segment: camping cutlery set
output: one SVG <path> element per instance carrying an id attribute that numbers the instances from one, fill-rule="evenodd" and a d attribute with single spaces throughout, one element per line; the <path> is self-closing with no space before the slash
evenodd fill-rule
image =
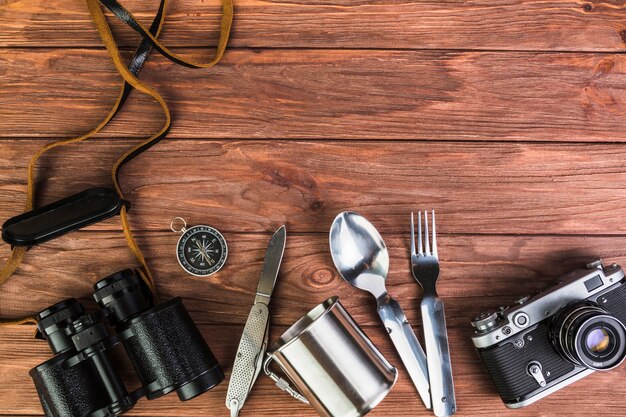
<path id="1" fill-rule="evenodd" d="M 426 408 L 433 409 L 436 416 L 449 416 L 455 414 L 456 408 L 443 303 L 437 295 L 435 287 L 439 272 L 439 264 L 437 255 L 435 221 L 433 210 L 432 221 L 432 251 L 430 244 L 427 213 L 424 212 L 424 225 L 425 233 L 422 237 L 421 212 L 419 216 L 418 233 L 418 253 L 415 249 L 413 215 L 411 215 L 411 262 L 413 276 L 424 289 L 424 295 L 421 305 L 425 338 L 427 351 L 426 355 L 398 302 L 386 291 L 385 282 L 389 267 L 389 255 L 384 241 L 373 225 L 363 217 L 353 212 L 342 212 L 335 218 L 330 231 L 330 245 L 333 262 L 343 279 L 355 287 L 371 293 L 376 299 L 378 313 Z"/>
<path id="2" fill-rule="evenodd" d="M 261 369 L 283 390 L 295 398 L 310 405 L 323 417 L 359 417 L 368 413 L 383 399 L 395 384 L 398 374 L 366 336 L 335 296 L 320 304 L 299 320 L 272 345 L 267 353 L 269 322 L 269 303 L 285 248 L 286 232 L 283 225 L 271 238 L 266 254 L 265 263 L 253 305 L 244 328 L 235 359 L 227 393 L 226 404 L 233 417 L 238 415 Z M 389 255 L 384 241 L 374 226 L 363 217 L 353 212 L 343 212 L 336 217 L 330 229 L 329 238 L 331 257 L 341 277 L 350 284 L 373 295 L 376 300 L 378 314 L 426 408 L 431 409 L 437 417 L 452 416 L 456 411 L 456 406 L 443 304 L 435 288 L 439 273 L 434 212 L 432 211 L 432 239 L 429 234 L 428 214 L 424 211 L 424 233 L 422 234 L 422 218 L 419 212 L 416 241 L 413 215 L 411 215 L 411 263 L 413 276 L 424 290 L 421 305 L 426 351 L 426 355 L 399 303 L 386 291 L 385 282 L 389 268 Z M 271 369 L 273 362 L 281 369 L 278 373 Z"/>

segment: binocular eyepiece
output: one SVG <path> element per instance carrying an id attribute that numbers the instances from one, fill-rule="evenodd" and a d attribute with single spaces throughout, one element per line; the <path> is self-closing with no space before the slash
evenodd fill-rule
<path id="1" fill-rule="evenodd" d="M 94 298 L 101 309 L 91 314 L 86 314 L 81 304 L 75 299 L 64 300 L 38 313 L 38 337 L 46 339 L 55 357 L 30 370 L 46 417 L 110 417 L 117 416 L 133 407 L 137 400 L 144 396 L 152 400 L 176 390 L 180 401 L 186 401 L 212 388 L 225 378 L 221 367 L 186 310 L 180 297 L 155 305 L 151 292 L 134 270 L 126 269 L 101 280 L 94 287 Z M 121 342 L 143 386 L 130 394 L 114 368 L 108 351 Z M 110 326 L 104 324 L 105 317 Z M 108 330 L 114 328 L 113 334 Z"/>

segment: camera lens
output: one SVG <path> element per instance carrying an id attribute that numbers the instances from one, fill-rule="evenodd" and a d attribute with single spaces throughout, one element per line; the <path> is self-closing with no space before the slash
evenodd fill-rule
<path id="1" fill-rule="evenodd" d="M 615 346 L 615 340 L 614 336 L 610 330 L 606 328 L 601 327 L 597 327 L 589 331 L 586 336 L 585 341 L 585 345 L 589 351 L 593 354 L 601 355 L 613 350 Z"/>
<path id="2" fill-rule="evenodd" d="M 626 330 L 621 322 L 596 304 L 588 301 L 584 301 L 568 305 L 555 315 L 551 334 L 553 343 L 559 352 L 567 359 L 577 365 L 596 370 L 608 370 L 614 368 L 623 362 L 626 356 Z"/>

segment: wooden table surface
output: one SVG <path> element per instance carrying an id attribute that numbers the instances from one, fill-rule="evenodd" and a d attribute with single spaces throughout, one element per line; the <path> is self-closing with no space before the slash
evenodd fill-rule
<path id="1" fill-rule="evenodd" d="M 503 407 L 471 344 L 469 319 L 476 313 L 548 286 L 560 275 L 595 258 L 626 264 L 626 10 L 622 1 L 520 0 L 442 1 L 362 0 L 236 0 L 234 32 L 223 62 L 209 70 L 193 70 L 176 66 L 154 53 L 140 77 L 163 93 L 175 117 L 169 139 L 133 161 L 122 171 L 122 185 L 132 203 L 131 223 L 156 277 L 161 299 L 180 295 L 228 375 L 257 284 L 268 239 L 279 225 L 287 224 L 288 237 L 285 256 L 271 308 L 272 340 L 320 301 L 336 294 L 388 359 L 400 369 L 399 383 L 370 416 L 430 416 L 424 409 L 376 315 L 373 299 L 342 282 L 333 267 L 328 248 L 328 229 L 337 212 L 356 209 L 376 224 L 391 253 L 390 293 L 399 299 L 417 333 L 421 334 L 419 307 L 421 290 L 408 272 L 409 213 L 413 210 L 436 208 L 442 273 L 438 289 L 446 304 L 459 416 L 626 416 L 624 368 L 591 376 L 527 408 L 513 412 Z M 43 143 L 87 132 L 108 112 L 121 84 L 82 2 L 70 0 L 0 0 L 0 220 L 20 213 L 25 200 L 26 168 L 30 157 Z M 13 317 L 35 312 L 67 297 L 77 297 L 91 308 L 91 284 L 120 268 L 136 266 L 115 218 L 32 249 L 20 269 L 0 290 L 0 316 Z M 135 93 L 119 116 L 96 139 L 46 155 L 40 163 L 39 205 L 90 187 L 109 184 L 109 170 L 116 157 L 162 125 L 157 104 Z M 33 339 L 33 325 L 0 328 L 0 416 L 39 416 L 42 412 L 28 370 L 51 356 L 46 343 Z M 210 279 L 194 278 L 180 270 L 174 250 L 178 237 L 168 229 L 173 216 L 182 216 L 191 224 L 211 224 L 223 232 L 231 249 L 226 267 Z M 218 0 L 172 0 L 162 39 L 183 54 L 205 58 L 217 37 Z M 171 395 L 154 401 L 141 400 L 128 416 L 225 416 L 226 381 L 212 391 L 184 404 Z M 261 375 L 241 416 L 315 416 L 315 411 L 283 394 Z M 148 23 L 157 1 L 126 0 L 122 3 Z M 127 55 L 137 43 L 138 36 L 114 21 L 115 34 Z M 131 385 L 137 383 L 125 362 L 124 372 Z M 10 254 L 6 244 L 0 248 L 2 259 Z"/>

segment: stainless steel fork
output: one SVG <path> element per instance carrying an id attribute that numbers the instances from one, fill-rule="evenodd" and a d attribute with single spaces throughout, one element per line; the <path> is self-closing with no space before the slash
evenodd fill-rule
<path id="1" fill-rule="evenodd" d="M 432 252 L 430 243 L 427 211 L 424 212 L 424 226 L 425 232 L 422 236 L 422 225 L 421 212 L 418 212 L 418 249 L 416 253 L 415 240 L 414 216 L 411 212 L 411 258 L 412 274 L 423 289 L 423 297 L 421 303 L 421 311 L 423 324 L 432 403 L 434 414 L 439 417 L 445 417 L 453 415 L 456 411 L 456 406 L 450 356 L 443 301 L 439 298 L 436 289 L 436 284 L 440 272 L 436 240 L 435 212 L 432 210 Z"/>

